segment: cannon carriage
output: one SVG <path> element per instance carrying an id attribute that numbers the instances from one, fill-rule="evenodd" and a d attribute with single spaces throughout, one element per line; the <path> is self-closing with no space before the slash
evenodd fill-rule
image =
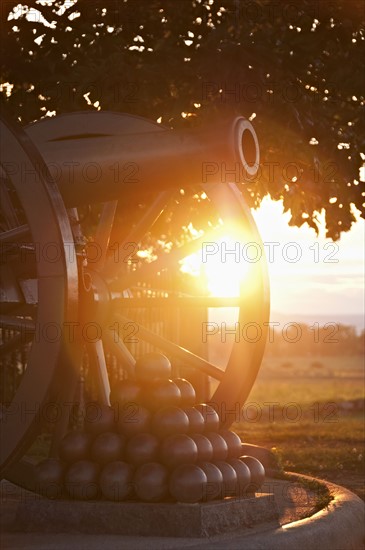
<path id="1" fill-rule="evenodd" d="M 10 395 L 3 392 L 1 427 L 1 475 L 27 487 L 32 487 L 32 469 L 28 471 L 24 459 L 28 449 L 46 422 L 44 412 L 74 401 L 85 352 L 99 403 L 109 406 L 110 386 L 105 350 L 116 358 L 123 376 L 133 378 L 135 361 L 144 344 L 167 355 L 184 369 L 184 376 L 196 372 L 214 381 L 214 391 L 206 399 L 218 409 L 222 425 L 228 427 L 236 418 L 228 413 L 243 405 L 249 394 L 259 369 L 264 349 L 269 317 L 269 297 L 265 257 L 248 265 L 249 277 L 243 278 L 236 296 L 221 298 L 199 293 L 198 289 L 183 292 L 176 284 L 184 257 L 200 251 L 204 242 L 217 241 L 233 227 L 235 241 L 262 243 L 248 207 L 236 185 L 230 181 L 229 172 L 238 168 L 248 178 L 256 173 L 259 160 L 258 140 L 251 124 L 241 117 L 203 130 L 175 131 L 140 117 L 108 112 L 80 112 L 44 119 L 23 129 L 4 118 L 1 123 L 1 263 L 2 285 L 1 300 L 2 364 L 21 353 L 25 364 Z M 240 338 L 234 342 L 227 364 L 218 366 L 189 347 L 189 342 L 166 329 L 176 312 L 194 319 L 195 312 L 217 307 L 237 308 L 236 320 L 242 326 L 250 322 L 261 328 L 259 338 L 251 340 Z M 151 233 L 157 235 L 161 219 L 177 228 L 181 220 L 181 211 L 190 212 L 188 198 L 202 193 L 212 214 L 200 235 L 188 234 L 164 247 L 151 246 Z M 49 453 L 57 455 L 57 444 L 67 428 L 69 413 L 55 416 Z M 150 312 L 159 310 L 161 329 L 143 322 Z M 129 326 L 138 334 L 137 342 L 130 346 L 121 329 Z M 130 254 L 143 249 L 151 252 L 143 257 Z M 20 370 L 16 359 L 11 367 Z M 11 336 L 4 340 L 5 331 Z"/>

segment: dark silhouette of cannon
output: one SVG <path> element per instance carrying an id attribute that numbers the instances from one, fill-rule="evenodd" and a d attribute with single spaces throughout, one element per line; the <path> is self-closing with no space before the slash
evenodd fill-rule
<path id="1" fill-rule="evenodd" d="M 53 437 L 50 453 L 54 453 L 68 423 L 68 415 L 58 413 L 58 407 L 73 401 L 86 346 L 100 404 L 109 404 L 110 387 L 105 355 L 106 346 L 118 360 L 127 376 L 132 376 L 138 344 L 131 347 L 115 327 L 130 325 L 138 334 L 138 341 L 163 352 L 185 368 L 195 370 L 215 380 L 209 400 L 218 409 L 222 425 L 228 426 L 235 420 L 251 389 L 259 369 L 265 344 L 269 312 L 268 285 L 264 255 L 244 266 L 251 274 L 242 281 L 237 297 L 218 297 L 183 291 L 177 285 L 182 259 L 202 249 L 203 243 L 220 243 L 219 239 L 233 227 L 236 243 L 261 242 L 251 214 L 236 183 L 254 176 L 259 164 L 258 140 L 251 124 L 242 117 L 207 128 L 176 131 L 140 117 L 108 112 L 80 112 L 44 119 L 23 129 L 4 118 L 1 122 L 1 298 L 2 364 L 14 369 L 16 381 L 10 395 L 2 387 L 1 451 L 1 474 L 25 486 L 31 486 L 30 476 L 22 458 L 44 424 L 49 424 L 52 409 Z M 145 313 L 158 308 L 170 321 L 175 310 L 194 319 L 194 312 L 216 307 L 238 307 L 234 342 L 226 366 L 218 366 L 188 349 L 189 345 L 150 328 L 136 319 L 135 312 Z M 181 215 L 203 207 L 203 199 L 214 214 L 200 233 L 186 230 L 167 246 L 157 246 L 150 234 L 162 220 L 180 233 Z M 250 325 L 257 328 L 256 338 L 245 338 L 240 328 Z M 143 249 L 146 256 L 134 254 Z M 25 364 L 20 368 L 19 355 Z"/>

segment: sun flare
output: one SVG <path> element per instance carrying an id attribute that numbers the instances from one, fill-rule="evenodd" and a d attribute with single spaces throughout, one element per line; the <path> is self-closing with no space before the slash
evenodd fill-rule
<path id="1" fill-rule="evenodd" d="M 203 290 L 211 296 L 220 297 L 235 297 L 240 295 L 240 288 L 242 284 L 248 276 L 249 270 L 249 265 L 242 257 L 241 250 L 242 246 L 239 240 L 227 235 L 225 235 L 216 240 L 203 243 L 200 250 L 184 258 L 181 263 L 181 272 L 190 274 L 195 277 L 199 277 Z"/>

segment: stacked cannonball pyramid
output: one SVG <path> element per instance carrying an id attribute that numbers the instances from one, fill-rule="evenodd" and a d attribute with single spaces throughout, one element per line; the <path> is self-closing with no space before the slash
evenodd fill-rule
<path id="1" fill-rule="evenodd" d="M 121 380 L 112 389 L 110 398 L 111 407 L 96 406 L 94 418 L 86 418 L 83 431 L 71 431 L 62 440 L 59 449 L 59 459 L 46 459 L 37 466 L 38 491 L 50 498 L 67 496 L 73 499 L 86 500 L 101 498 L 114 501 L 135 500 L 146 502 L 202 502 L 229 497 L 240 497 L 248 493 L 254 493 L 262 484 L 266 473 L 262 465 L 255 457 L 241 456 L 241 439 L 234 432 L 220 428 L 219 417 L 215 409 L 207 404 L 196 404 L 195 391 L 191 383 L 182 378 L 171 379 L 171 364 L 166 356 L 156 353 L 149 353 L 137 360 L 135 367 L 135 380 Z"/>

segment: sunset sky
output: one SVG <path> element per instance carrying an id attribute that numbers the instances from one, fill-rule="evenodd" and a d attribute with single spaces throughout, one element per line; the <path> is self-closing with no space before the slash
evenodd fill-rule
<path id="1" fill-rule="evenodd" d="M 356 326 L 358 332 L 364 328 L 364 279 L 365 221 L 354 211 L 357 221 L 348 232 L 344 233 L 339 241 L 335 242 L 325 237 L 325 228 L 323 216 L 319 214 L 320 232 L 318 237 L 313 229 L 306 225 L 295 227 L 289 226 L 290 213 L 284 213 L 282 201 L 274 201 L 267 197 L 262 202 L 260 208 L 252 212 L 264 245 L 269 273 L 271 301 L 271 320 L 282 323 L 291 322 L 304 322 L 310 324 L 317 322 L 322 326 L 327 322 L 348 324 Z M 236 233 L 233 226 L 229 232 L 222 228 L 222 238 L 203 243 L 202 248 L 184 260 L 184 267 L 187 272 L 201 277 L 202 284 L 212 296 L 230 297 L 239 296 L 240 281 L 245 281 L 249 284 L 250 263 L 245 259 L 255 257 L 255 245 L 245 250 L 245 244 L 240 234 Z M 237 309 L 230 307 L 210 311 L 210 321 L 233 323 L 237 320 Z M 224 256 L 223 249 L 228 252 Z"/>
<path id="2" fill-rule="evenodd" d="M 265 198 L 259 210 L 252 212 L 264 242 L 280 242 L 279 246 L 275 247 L 273 261 L 269 266 L 271 290 L 271 308 L 273 312 L 279 312 L 286 315 L 309 314 L 333 315 L 336 322 L 336 315 L 364 314 L 364 230 L 365 220 L 360 218 L 350 231 L 344 234 L 339 241 L 333 244 L 331 240 L 324 238 L 324 227 L 317 238 L 314 230 L 305 225 L 300 228 L 288 226 L 289 213 L 283 213 L 282 203 Z M 295 242 L 300 246 L 301 258 L 295 263 L 284 261 L 282 252 L 286 243 Z M 286 247 L 287 254 L 294 259 L 297 247 Z"/>

